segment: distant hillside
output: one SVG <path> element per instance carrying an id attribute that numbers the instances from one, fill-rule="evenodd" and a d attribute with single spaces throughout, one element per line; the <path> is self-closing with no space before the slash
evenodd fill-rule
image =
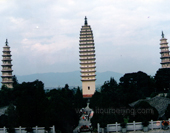
<path id="1" fill-rule="evenodd" d="M 62 87 L 66 84 L 67 84 L 71 87 L 72 86 L 81 86 L 81 81 L 80 72 L 78 71 L 73 71 L 75 72 L 56 73 L 41 73 L 37 74 L 25 75 L 22 76 L 16 75 L 19 83 L 26 82 L 31 82 L 37 79 L 43 82 L 45 86 L 45 88 L 53 88 Z M 109 78 L 111 77 L 115 77 L 113 78 L 117 81 L 119 81 L 120 77 L 121 77 L 124 75 L 119 73 L 108 71 L 106 72 L 96 72 L 96 86 L 104 85 L 103 84 L 104 82 L 111 79 Z"/>

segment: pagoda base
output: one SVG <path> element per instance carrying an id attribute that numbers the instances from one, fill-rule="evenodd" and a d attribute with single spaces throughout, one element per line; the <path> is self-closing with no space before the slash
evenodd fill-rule
<path id="1" fill-rule="evenodd" d="M 83 95 L 83 98 L 92 98 L 93 94 L 86 94 L 88 95 Z"/>
<path id="2" fill-rule="evenodd" d="M 95 81 L 82 81 L 82 90 L 83 98 L 91 98 L 95 92 Z"/>

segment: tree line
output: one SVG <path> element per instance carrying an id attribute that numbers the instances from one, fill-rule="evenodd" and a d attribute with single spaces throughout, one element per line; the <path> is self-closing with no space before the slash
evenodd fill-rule
<path id="1" fill-rule="evenodd" d="M 160 69 L 156 72 L 155 76 L 150 76 L 145 73 L 141 71 L 136 72 L 132 73 L 127 73 L 122 77 L 120 78 L 120 82 L 118 83 L 112 78 L 111 77 L 109 81 L 105 81 L 103 85 L 102 84 L 101 89 L 100 91 L 96 91 L 92 98 L 91 97 L 90 106 L 96 113 L 95 113 L 93 118 L 92 119 L 92 123 L 93 127 L 97 127 L 97 123 L 100 123 L 101 127 L 106 127 L 107 124 L 109 124 L 117 122 L 121 123 L 124 122 L 131 122 L 135 121 L 140 122 L 144 121 L 157 120 L 158 118 L 158 111 L 148 103 L 143 101 L 144 102 L 140 102 L 133 107 L 132 108 L 129 104 L 134 102 L 140 99 L 145 99 L 148 97 L 153 97 L 159 94 L 160 93 L 168 93 L 167 98 L 170 98 L 170 69 L 166 68 L 168 69 Z M 167 112 L 170 111 L 170 105 L 169 105 L 165 114 L 166 118 L 169 119 L 170 113 Z M 137 112 L 139 111 L 144 111 L 142 112 Z M 150 112 L 146 112 L 150 110 Z"/>
<path id="2" fill-rule="evenodd" d="M 57 131 L 66 132 L 72 132 L 74 128 L 78 125 L 79 119 L 81 114 L 79 114 L 79 109 L 86 106 L 87 99 L 83 99 L 81 89 L 78 87 L 73 89 L 69 89 L 69 85 L 67 83 L 64 87 L 50 90 L 49 92 L 45 92 L 44 85 L 42 81 L 36 80 L 33 82 L 24 82 L 20 84 L 18 82 L 16 76 L 13 77 L 14 85 L 14 89 L 9 89 L 2 85 L 0 92 L 0 107 L 8 106 L 8 110 L 4 114 L 0 116 L 0 127 L 18 127 L 20 126 L 29 128 L 35 126 L 40 126 L 47 127 L 55 125 Z M 138 104 L 133 108 L 128 105 L 137 100 L 155 96 L 161 92 L 168 92 L 168 97 L 170 97 L 169 93 L 170 83 L 170 69 L 159 69 L 154 77 L 150 76 L 143 72 L 127 73 L 120 78 L 120 82 L 118 83 L 111 77 L 109 81 L 105 81 L 101 87 L 100 91 L 96 91 L 92 98 L 90 100 L 90 106 L 94 111 L 94 115 L 92 119 L 92 124 L 95 129 L 97 123 L 100 123 L 101 127 L 105 127 L 107 124 L 111 123 L 128 121 L 129 122 L 133 121 L 156 120 L 158 117 L 158 113 L 156 109 L 152 107 L 146 102 L 142 102 Z M 139 114 L 131 111 L 142 109 L 147 109 L 149 108 L 155 113 L 149 112 L 151 113 Z M 169 107 L 165 114 L 170 116 L 168 113 L 170 109 Z M 110 108 L 110 112 L 106 110 Z"/>
<path id="3" fill-rule="evenodd" d="M 12 89 L 7 88 L 3 85 L 0 91 L 0 107 L 8 106 L 8 110 L 4 114 L 0 116 L 0 127 L 4 127 L 5 126 L 9 128 L 19 127 L 20 126 L 30 128 L 36 126 L 40 126 L 45 127 L 47 128 L 52 126 L 55 125 L 56 131 L 66 132 L 72 132 L 74 128 L 78 125 L 80 115 L 76 109 L 79 109 L 85 106 L 86 106 L 86 99 L 83 99 L 81 91 L 79 87 L 75 88 L 71 90 L 67 84 L 62 88 L 53 89 L 48 92 L 45 92 L 43 82 L 37 80 L 33 82 L 24 82 L 20 84 L 18 82 L 16 76 L 13 77 L 14 84 L 14 88 Z"/>

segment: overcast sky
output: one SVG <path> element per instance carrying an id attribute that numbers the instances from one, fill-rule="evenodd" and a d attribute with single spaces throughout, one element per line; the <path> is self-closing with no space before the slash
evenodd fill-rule
<path id="1" fill-rule="evenodd" d="M 81 26 L 84 25 L 84 17 L 87 16 L 88 22 L 93 31 L 96 53 L 96 70 L 99 72 L 112 71 L 122 73 L 122 74 L 132 72 L 142 71 L 152 75 L 161 67 L 160 62 L 160 39 L 162 30 L 164 31 L 165 37 L 169 42 L 170 36 L 170 0 L 28 0 L 30 1 L 22 0 L 0 0 L 0 47 L 2 52 L 2 48 L 5 44 L 5 39 L 7 38 L 9 42 L 9 46 L 11 47 L 13 70 L 14 70 L 13 74 L 18 75 L 23 75 L 36 73 L 59 72 L 68 72 L 80 70 L 79 51 L 79 37 Z"/>

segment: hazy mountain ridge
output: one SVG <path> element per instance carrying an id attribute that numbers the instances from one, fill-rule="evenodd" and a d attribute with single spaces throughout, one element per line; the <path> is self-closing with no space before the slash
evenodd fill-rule
<path id="1" fill-rule="evenodd" d="M 47 88 L 55 88 L 62 87 L 66 84 L 68 84 L 70 86 L 81 86 L 81 76 L 80 78 L 81 73 L 78 71 L 74 71 L 72 72 L 68 72 L 58 73 L 60 72 L 55 73 L 49 72 L 51 73 L 40 73 L 28 75 L 19 76 L 21 75 L 16 75 L 19 83 L 26 82 L 31 82 L 36 80 L 37 79 L 43 82 L 46 89 Z M 123 75 L 123 74 L 115 72 L 109 71 L 105 71 L 107 72 L 96 72 L 96 86 L 103 85 L 104 82 L 111 79 L 110 78 L 110 77 L 114 77 L 115 80 L 119 82 L 120 77 L 124 76 Z"/>

